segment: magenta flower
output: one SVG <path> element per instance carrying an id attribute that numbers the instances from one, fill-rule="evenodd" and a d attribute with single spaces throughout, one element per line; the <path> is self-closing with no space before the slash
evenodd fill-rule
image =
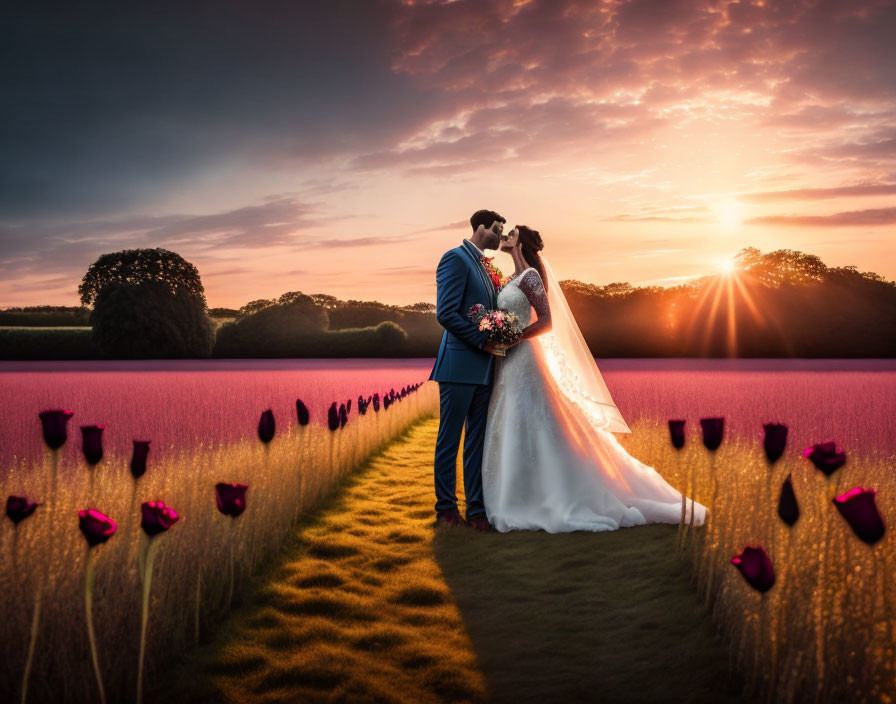
<path id="1" fill-rule="evenodd" d="M 10 495 L 7 500 L 6 505 L 6 516 L 17 525 L 25 519 L 33 514 L 39 504 L 35 502 L 31 502 L 25 497 Z"/>
<path id="2" fill-rule="evenodd" d="M 839 450 L 833 441 L 816 444 L 805 449 L 803 454 L 813 463 L 815 467 L 821 471 L 828 477 L 844 465 L 846 461 L 845 452 Z"/>
<path id="3" fill-rule="evenodd" d="M 742 552 L 731 560 L 731 564 L 738 568 L 746 581 L 756 590 L 760 592 L 767 592 L 775 584 L 775 575 L 774 568 L 770 559 L 762 547 L 758 546 L 749 546 L 744 548 Z"/>
<path id="4" fill-rule="evenodd" d="M 117 530 L 117 526 L 116 522 L 104 514 L 94 509 L 79 510 L 79 527 L 87 542 L 90 548 L 106 542 Z"/>
<path id="5" fill-rule="evenodd" d="M 768 462 L 773 465 L 778 461 L 783 454 L 786 446 L 788 427 L 782 424 L 769 423 L 763 425 L 764 431 L 764 441 L 763 446 Z"/>
<path id="6" fill-rule="evenodd" d="M 300 426 L 307 426 L 310 420 L 310 416 L 309 411 L 307 407 L 301 400 L 297 399 L 296 402 L 297 419 Z"/>
<path id="7" fill-rule="evenodd" d="M 258 426 L 258 436 L 263 443 L 268 443 L 273 439 L 275 432 L 275 422 L 272 410 L 270 409 L 264 411 L 261 415 Z"/>
<path id="8" fill-rule="evenodd" d="M 96 465 L 103 458 L 102 435 L 105 426 L 101 425 L 91 425 L 89 426 L 81 426 L 82 436 L 82 451 L 87 462 L 91 465 Z"/>
<path id="9" fill-rule="evenodd" d="M 849 491 L 834 498 L 833 502 L 840 513 L 860 539 L 869 544 L 874 544 L 882 538 L 885 532 L 885 527 L 875 502 L 876 491 L 872 489 L 864 489 L 860 487 L 855 487 Z"/>
<path id="10" fill-rule="evenodd" d="M 704 418 L 700 419 L 704 446 L 711 451 L 717 450 L 723 441 L 724 417 L 712 417 L 710 418 Z"/>
<path id="11" fill-rule="evenodd" d="M 675 449 L 682 449 L 685 444 L 685 433 L 684 429 L 686 421 L 684 420 L 669 420 L 668 422 L 670 437 L 672 444 Z"/>
<path id="12" fill-rule="evenodd" d="M 57 409 L 53 410 L 47 410 L 38 414 L 41 421 L 44 440 L 48 447 L 54 450 L 58 449 L 67 441 L 67 422 L 73 416 L 73 412 L 66 410 Z"/>
<path id="13" fill-rule="evenodd" d="M 215 485 L 217 508 L 222 514 L 230 516 L 234 518 L 240 515 L 246 509 L 246 497 L 247 485 L 243 484 L 221 482 Z"/>
<path id="14" fill-rule="evenodd" d="M 147 536 L 151 538 L 158 534 L 166 531 L 176 523 L 179 519 L 178 514 L 171 508 L 167 506 L 161 501 L 144 502 L 141 506 L 141 527 Z"/>
<path id="15" fill-rule="evenodd" d="M 135 480 L 140 478 L 146 471 L 150 441 L 145 441 L 133 440 L 133 452 L 130 467 L 132 475 Z"/>

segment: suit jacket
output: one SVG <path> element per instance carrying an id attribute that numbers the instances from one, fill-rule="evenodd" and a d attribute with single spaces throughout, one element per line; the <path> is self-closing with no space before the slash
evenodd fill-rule
<path id="1" fill-rule="evenodd" d="M 444 254 L 437 268 L 437 320 L 445 328 L 434 367 L 429 378 L 436 381 L 487 385 L 491 383 L 493 356 L 480 348 L 489 338 L 488 331 L 479 331 L 477 326 L 469 319 L 468 310 L 478 302 L 490 309 L 496 308 L 496 295 L 494 287 L 481 261 L 482 252 L 467 239 L 462 245 L 450 250 Z"/>

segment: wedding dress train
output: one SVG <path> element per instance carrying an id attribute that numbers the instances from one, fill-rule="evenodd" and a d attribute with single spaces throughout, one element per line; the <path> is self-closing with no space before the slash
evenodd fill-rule
<path id="1" fill-rule="evenodd" d="M 580 530 L 601 531 L 652 523 L 679 523 L 681 516 L 681 494 L 651 468 L 629 454 L 609 430 L 598 426 L 583 413 L 568 389 L 564 390 L 549 367 L 550 344 L 540 344 L 537 337 L 519 343 L 495 361 L 493 389 L 488 412 L 482 470 L 485 507 L 490 522 L 501 532 L 517 529 L 542 529 L 551 533 Z M 529 325 L 532 306 L 540 317 L 547 314 L 547 296 L 539 273 L 531 267 L 503 286 L 497 299 L 498 307 L 519 315 L 521 326 Z M 694 521 L 698 526 L 704 522 L 706 507 L 694 503 Z M 688 498 L 686 521 L 690 518 L 691 502 Z M 549 285 L 558 285 L 550 276 Z M 619 415 L 618 423 L 627 430 Z"/>

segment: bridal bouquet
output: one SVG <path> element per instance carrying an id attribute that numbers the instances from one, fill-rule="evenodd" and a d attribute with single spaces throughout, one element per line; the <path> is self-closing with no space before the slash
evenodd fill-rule
<path id="1" fill-rule="evenodd" d="M 518 316 L 501 309 L 488 310 L 481 304 L 476 304 L 468 310 L 470 318 L 480 331 L 488 331 L 490 343 L 502 345 L 511 345 L 517 342 L 522 334 Z M 502 357 L 504 352 L 498 352 Z"/>

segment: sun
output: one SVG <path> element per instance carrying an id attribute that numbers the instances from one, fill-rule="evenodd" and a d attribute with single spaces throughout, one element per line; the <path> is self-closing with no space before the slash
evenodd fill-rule
<path id="1" fill-rule="evenodd" d="M 732 259 L 729 258 L 725 259 L 721 259 L 716 262 L 716 267 L 719 271 L 721 273 L 725 275 L 729 275 L 733 274 L 736 268 L 735 262 Z"/>

